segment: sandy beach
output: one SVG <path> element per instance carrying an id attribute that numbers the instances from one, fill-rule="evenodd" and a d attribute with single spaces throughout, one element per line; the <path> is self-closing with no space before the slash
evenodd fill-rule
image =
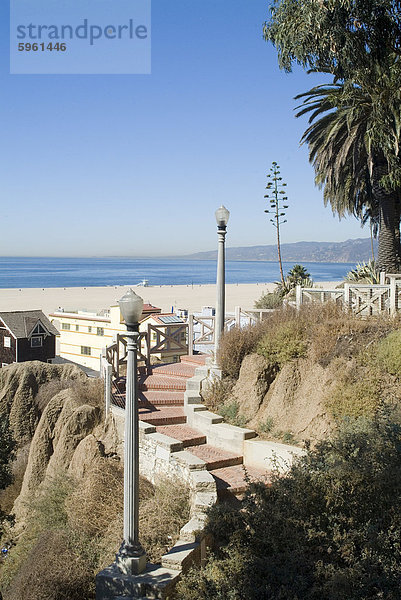
<path id="1" fill-rule="evenodd" d="M 105 287 L 40 288 L 0 289 L 0 311 L 30 310 L 41 309 L 47 315 L 60 307 L 66 310 L 86 309 L 92 311 L 98 311 L 115 304 L 130 286 L 109 286 Z M 145 302 L 161 308 L 163 312 L 170 312 L 172 307 L 176 309 L 187 309 L 191 312 L 196 312 L 201 310 L 203 306 L 214 306 L 216 297 L 216 285 L 184 285 L 168 286 L 132 287 L 143 298 Z M 258 284 L 226 284 L 226 311 L 231 312 L 238 306 L 247 309 L 253 308 L 255 300 L 267 291 L 271 291 L 276 287 L 274 283 Z M 330 289 L 336 286 L 337 282 L 318 283 L 319 287 Z"/>

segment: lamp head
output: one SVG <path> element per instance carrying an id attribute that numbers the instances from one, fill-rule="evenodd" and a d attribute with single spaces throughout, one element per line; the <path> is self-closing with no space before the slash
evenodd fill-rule
<path id="1" fill-rule="evenodd" d="M 215 215 L 217 224 L 219 229 L 225 229 L 229 220 L 230 212 L 222 205 L 216 210 Z"/>
<path id="2" fill-rule="evenodd" d="M 125 323 L 127 327 L 128 331 L 133 331 L 137 330 L 138 323 L 142 314 L 143 306 L 143 299 L 139 296 L 131 289 L 118 301 L 118 303 Z"/>

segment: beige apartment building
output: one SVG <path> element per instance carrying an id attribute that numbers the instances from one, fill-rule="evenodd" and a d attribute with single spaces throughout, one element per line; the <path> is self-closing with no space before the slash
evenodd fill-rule
<path id="1" fill-rule="evenodd" d="M 99 372 L 101 368 L 101 358 L 103 349 L 115 342 L 118 335 L 127 331 L 118 305 L 96 313 L 83 310 L 69 311 L 60 308 L 49 315 L 51 322 L 60 330 L 58 353 L 60 357 L 79 364 Z M 153 346 L 165 339 L 164 332 L 169 332 L 169 350 L 166 354 L 164 347 L 163 361 L 170 362 L 179 360 L 179 356 L 187 352 L 181 346 L 186 343 L 185 334 L 181 331 L 184 320 L 174 315 L 161 315 L 161 309 L 145 303 L 143 310 L 142 317 L 139 327 L 139 331 L 148 331 L 148 327 L 154 325 L 159 327 L 152 330 L 150 336 L 150 341 Z M 180 343 L 175 343 L 171 336 L 174 332 L 174 328 L 176 328 Z M 160 354 L 156 352 L 153 356 L 160 358 Z"/>

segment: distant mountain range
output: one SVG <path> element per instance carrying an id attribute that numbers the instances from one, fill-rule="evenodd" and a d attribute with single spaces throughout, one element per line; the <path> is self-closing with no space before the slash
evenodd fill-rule
<path id="1" fill-rule="evenodd" d="M 343 242 L 301 242 L 281 244 L 282 261 L 287 262 L 317 262 L 338 263 L 342 262 L 349 263 L 353 263 L 367 261 L 371 258 L 371 243 L 370 238 L 360 238 L 356 239 L 350 239 Z M 265 246 L 235 247 L 226 249 L 226 260 L 239 261 L 277 261 L 277 245 L 267 245 Z M 218 252 L 214 250 L 186 255 L 179 258 L 191 260 L 215 260 Z M 374 242 L 375 253 L 377 254 L 377 241 Z"/>

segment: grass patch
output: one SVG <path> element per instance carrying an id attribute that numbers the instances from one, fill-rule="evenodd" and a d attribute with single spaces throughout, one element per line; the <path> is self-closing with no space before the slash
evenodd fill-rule
<path id="1" fill-rule="evenodd" d="M 235 380 L 223 377 L 221 380 L 217 378 L 204 390 L 202 390 L 202 395 L 204 402 L 208 409 L 221 415 L 228 423 L 241 427 L 245 427 L 247 421 L 245 417 L 239 414 L 239 402 L 231 400 L 231 393 L 235 384 Z"/>
<path id="2" fill-rule="evenodd" d="M 383 381 L 381 373 L 373 368 L 362 368 L 355 360 L 347 369 L 342 361 L 338 361 L 334 364 L 337 365 L 336 382 L 330 393 L 326 399 L 326 406 L 336 420 L 340 420 L 346 417 L 372 417 L 383 404 Z"/>
<path id="3" fill-rule="evenodd" d="M 218 413 L 224 418 L 226 422 L 239 427 L 245 427 L 247 421 L 245 416 L 239 414 L 239 410 L 240 404 L 236 401 L 229 401 L 219 407 Z"/>
<path id="4" fill-rule="evenodd" d="M 275 309 L 280 308 L 283 304 L 283 295 L 277 291 L 273 292 L 267 292 L 260 297 L 254 304 L 255 309 Z"/>
<path id="5" fill-rule="evenodd" d="M 272 433 L 272 432 L 274 428 L 274 421 L 273 417 L 267 417 L 264 422 L 258 424 L 258 430 L 263 433 L 268 434 Z"/>
<path id="6" fill-rule="evenodd" d="M 392 332 L 377 344 L 376 353 L 377 361 L 381 368 L 394 375 L 401 376 L 401 330 L 399 329 Z"/>
<path id="7" fill-rule="evenodd" d="M 285 363 L 293 359 L 305 356 L 307 349 L 307 344 L 305 340 L 302 325 L 295 320 L 290 320 L 278 326 L 270 332 L 265 334 L 258 344 L 256 349 L 258 353 L 265 357 L 272 366 L 277 366 L 281 368 Z"/>

